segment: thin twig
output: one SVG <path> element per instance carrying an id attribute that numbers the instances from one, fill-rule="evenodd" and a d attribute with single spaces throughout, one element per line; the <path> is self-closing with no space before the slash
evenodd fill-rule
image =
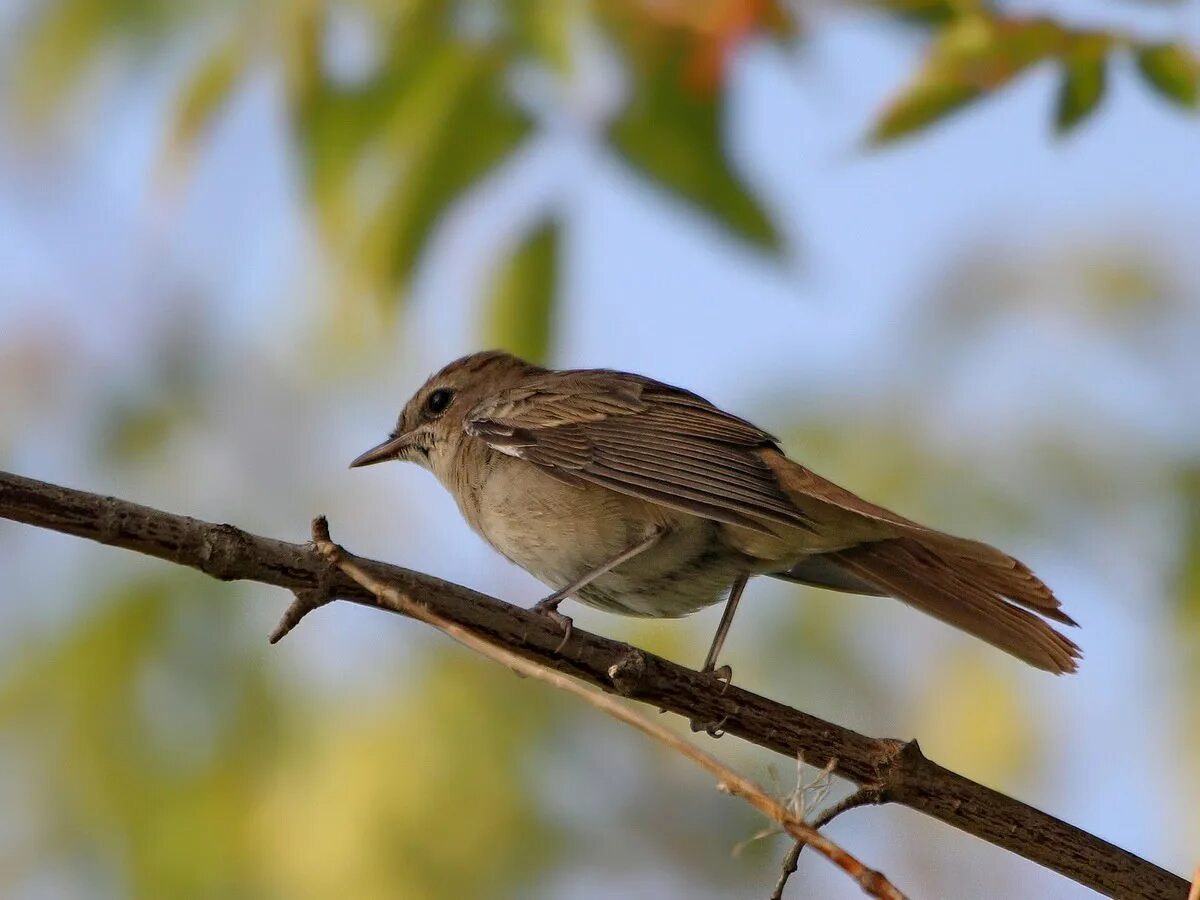
<path id="1" fill-rule="evenodd" d="M 440 630 L 468 648 L 511 669 L 521 675 L 539 680 L 579 698 L 616 719 L 647 735 L 691 760 L 717 778 L 719 790 L 745 800 L 799 841 L 808 844 L 848 874 L 869 895 L 886 900 L 903 900 L 904 895 L 882 874 L 868 867 L 786 809 L 750 780 L 730 769 L 714 757 L 656 723 L 644 718 L 608 696 L 589 689 L 559 673 L 525 659 L 437 615 L 389 583 L 370 574 L 353 555 L 330 539 L 326 518 L 320 516 L 312 523 L 313 544 L 329 563 L 372 592 L 380 601 Z"/>
<path id="2" fill-rule="evenodd" d="M 835 818 L 848 810 L 881 802 L 880 791 L 875 787 L 862 787 L 825 810 L 809 823 L 814 830 L 821 829 Z M 784 858 L 780 876 L 769 900 L 782 900 L 784 890 L 791 875 L 797 870 L 799 857 L 807 842 L 797 840 Z"/>
<path id="3" fill-rule="evenodd" d="M 294 598 L 291 604 L 287 607 L 280 620 L 269 636 L 269 643 L 275 644 L 292 631 L 307 614 L 322 606 L 332 602 L 335 598 L 326 591 L 318 589 L 300 589 L 294 591 Z"/>

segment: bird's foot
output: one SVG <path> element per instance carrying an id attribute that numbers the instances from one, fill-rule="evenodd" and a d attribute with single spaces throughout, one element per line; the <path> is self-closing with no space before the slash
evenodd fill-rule
<path id="1" fill-rule="evenodd" d="M 563 628 L 564 635 L 562 640 L 556 649 L 556 653 L 561 652 L 570 638 L 573 630 L 573 620 L 568 616 L 559 612 L 558 607 L 565 597 L 559 591 L 538 602 L 532 607 L 532 611 L 548 618 Z"/>
<path id="2" fill-rule="evenodd" d="M 726 664 L 715 668 L 703 668 L 699 674 L 709 676 L 721 684 L 721 695 L 727 689 L 732 679 L 732 668 Z M 718 722 L 711 722 L 703 724 L 691 720 L 690 725 L 693 732 L 703 731 L 711 737 L 718 738 L 724 734 L 723 726 L 729 717 L 725 716 Z"/>
<path id="3" fill-rule="evenodd" d="M 724 716 L 719 721 L 701 724 L 693 720 L 689 722 L 692 732 L 695 733 L 702 731 L 712 738 L 716 739 L 722 737 L 725 732 L 723 727 L 728 720 L 728 716 Z"/>
<path id="4" fill-rule="evenodd" d="M 722 684 L 722 695 L 731 683 L 733 674 L 731 666 L 724 664 L 718 667 L 704 669 L 700 670 L 702 675 L 709 675 Z"/>

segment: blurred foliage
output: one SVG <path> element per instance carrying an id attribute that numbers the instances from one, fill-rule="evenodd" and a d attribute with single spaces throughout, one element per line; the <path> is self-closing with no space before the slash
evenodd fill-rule
<path id="1" fill-rule="evenodd" d="M 1143 45 L 1138 49 L 1136 58 L 1140 71 L 1148 83 L 1167 99 L 1186 107 L 1195 107 L 1200 96 L 1200 60 L 1186 49 L 1178 45 L 1166 44 Z"/>
<path id="2" fill-rule="evenodd" d="M 956 3 L 898 4 L 922 9 L 921 19 L 937 29 L 926 61 L 908 86 L 885 108 L 871 133 L 877 144 L 913 135 L 964 106 L 1003 87 L 1035 64 L 1052 61 L 1061 69 L 1061 83 L 1055 121 L 1058 132 L 1070 131 L 1095 112 L 1104 95 L 1109 58 L 1119 49 L 1133 52 L 1146 83 L 1181 106 L 1194 106 L 1200 75 L 1200 57 L 1182 45 L 1144 43 L 1129 35 L 1109 31 L 1071 27 L 1045 17 L 1009 17 L 987 3 L 965 1 Z"/>
<path id="3" fill-rule="evenodd" d="M 537 363 L 545 363 L 550 350 L 553 326 L 553 302 L 558 278 L 560 234 L 559 223 L 552 221 L 542 225 L 527 237 L 503 267 L 495 283 L 485 325 L 486 339 L 483 344 L 500 348 Z"/>
<path id="4" fill-rule="evenodd" d="M 767 10 L 767 4 L 715 4 L 730 13 L 744 11 L 746 19 L 712 22 L 704 4 L 662 4 L 662 18 L 646 23 L 643 5 L 615 3 L 611 5 L 627 13 L 614 18 L 614 31 L 628 60 L 632 79 L 631 100 L 612 126 L 611 139 L 626 158 L 661 187 L 678 193 L 714 217 L 725 228 L 753 244 L 770 251 L 781 250 L 781 241 L 768 215 L 735 175 L 722 144 L 724 93 L 721 89 L 731 44 L 744 39 L 746 33 Z"/>
<path id="5" fill-rule="evenodd" d="M 7 665 L 0 687 L 0 751 L 24 782 L 23 801 L 7 811 L 21 818 L 29 853 L 0 863 L 0 893 L 11 895 L 52 856 L 97 896 L 182 897 L 212 896 L 396 897 L 396 884 L 406 885 L 404 897 L 497 896 L 499 886 L 534 878 L 551 864 L 554 837 L 526 780 L 526 758 L 537 746 L 553 704 L 516 690 L 488 664 L 454 651 L 432 658 L 421 689 L 399 699 L 390 693 L 386 711 L 344 704 L 315 716 L 301 698 L 268 675 L 277 669 L 261 652 L 262 638 L 247 626 L 246 601 L 228 588 L 193 574 L 168 571 L 163 577 L 127 584 L 91 601 L 95 610 L 52 642 L 31 645 Z M 487 746 L 467 762 L 461 748 Z M 97 891 L 97 870 L 109 888 Z"/>
<path id="6" fill-rule="evenodd" d="M 1179 568 L 1175 586 L 1176 608 L 1176 620 L 1185 658 L 1184 665 L 1193 684 L 1200 683 L 1200 463 L 1194 462 L 1180 473 L 1176 486 L 1176 493 L 1181 512 Z M 1200 736 L 1200 706 L 1193 704 L 1191 710 L 1191 728 L 1195 735 Z"/>
<path id="7" fill-rule="evenodd" d="M 0 688 L 0 727 L 36 765 L 25 765 L 27 802 L 19 806 L 21 816 L 36 845 L 58 848 L 68 869 L 83 864 L 81 877 L 107 859 L 121 860 L 120 871 L 106 873 L 114 891 L 140 896 L 191 896 L 225 894 L 248 886 L 250 838 L 243 807 L 274 766 L 283 726 L 278 687 L 270 683 L 262 655 L 249 652 L 242 631 L 244 601 L 192 574 L 171 572 L 154 580 L 122 584 L 94 601 L 94 611 L 55 641 L 27 646 Z M 12 889 L 28 872 L 19 864 L 0 874 Z M 28 859 L 31 868 L 47 859 Z"/>
<path id="8" fill-rule="evenodd" d="M 515 678 L 457 648 L 434 654 L 423 673 L 421 689 L 390 709 L 348 713 L 304 742 L 278 762 L 266 784 L 255 819 L 260 861 L 278 896 L 294 898 L 394 898 L 399 884 L 404 898 L 481 897 L 502 896 L 553 867 L 557 841 L 527 777 L 526 759 L 535 754 L 554 707 L 543 695 L 513 689 Z"/>
<path id="9" fill-rule="evenodd" d="M 918 735 L 925 752 L 951 769 L 969 767 L 973 778 L 987 784 L 1015 783 L 1029 774 L 1040 754 L 1035 737 L 1035 725 L 1017 682 L 1011 676 L 1011 672 L 990 653 L 971 646 L 969 650 L 943 653 L 931 668 L 923 688 L 918 692 L 911 733 Z"/>
<path id="10" fill-rule="evenodd" d="M 268 4 L 215 0 L 181 4 L 158 0 L 45 0 L 28 17 L 20 52 L 7 65 L 25 110 L 47 116 L 106 50 L 121 46 L 143 61 L 159 47 L 185 38 L 195 61 L 182 81 L 163 157 L 170 170 L 180 169 L 221 109 L 252 74 L 265 68 L 284 74 L 287 104 L 317 221 L 347 282 L 340 295 L 402 299 L 427 242 L 445 211 L 529 139 L 541 112 L 519 99 L 508 83 L 515 69 L 532 64 L 565 84 L 571 80 L 584 37 L 602 36 L 625 66 L 629 99 L 603 131 L 612 148 L 661 190 L 679 196 L 736 239 L 775 255 L 786 249 L 770 212 L 745 184 L 728 154 L 725 139 L 730 61 L 750 41 L 790 42 L 804 37 L 813 22 L 802 9 L 781 0 L 576 0 L 538 4 L 529 0 L 345 0 Z M 1104 97 L 1109 58 L 1119 50 L 1131 51 L 1147 84 L 1180 107 L 1196 106 L 1200 69 L 1195 53 L 1180 44 L 1143 43 L 1126 34 L 1068 26 L 1050 18 L 1017 16 L 986 0 L 875 0 L 862 5 L 929 32 L 929 55 L 912 81 L 882 110 L 869 136 L 876 144 L 908 137 L 998 89 L 1035 64 L 1052 61 L 1062 71 L 1055 123 L 1060 132 L 1070 131 L 1093 115 Z M 339 46 L 337 22 L 357 22 L 367 47 L 356 52 Z M 553 302 L 538 306 L 545 319 L 534 330 L 549 334 Z"/>

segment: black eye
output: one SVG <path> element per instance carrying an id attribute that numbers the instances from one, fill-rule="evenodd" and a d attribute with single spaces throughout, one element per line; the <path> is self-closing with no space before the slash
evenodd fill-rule
<path id="1" fill-rule="evenodd" d="M 444 388 L 433 391 L 428 397 L 425 403 L 425 409 L 430 414 L 436 415 L 442 413 L 448 406 L 453 398 L 453 391 Z"/>

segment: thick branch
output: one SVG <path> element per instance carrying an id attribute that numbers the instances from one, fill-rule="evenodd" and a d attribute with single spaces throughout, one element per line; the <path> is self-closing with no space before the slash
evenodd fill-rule
<path id="1" fill-rule="evenodd" d="M 639 649 L 576 629 L 563 646 L 561 629 L 546 618 L 460 586 L 403 568 L 373 562 L 365 564 L 378 578 L 419 599 L 435 614 L 525 657 L 616 693 L 680 714 L 692 721 L 718 723 L 724 731 L 794 759 L 799 755 L 817 767 L 836 759 L 835 774 L 878 790 L 881 802 L 896 802 L 933 817 L 1113 897 L 1185 900 L 1189 889 L 1188 881 L 1056 818 L 938 766 L 923 756 L 916 742 L 870 738 L 736 687 L 715 690 L 712 679 Z M 223 580 L 250 579 L 313 596 L 333 596 L 384 609 L 371 593 L 328 565 L 311 546 L 258 537 L 231 526 L 214 524 L 0 472 L 0 516 L 129 549 L 194 568 Z"/>
<path id="2" fill-rule="evenodd" d="M 622 702 L 585 687 L 578 682 L 489 641 L 433 613 L 418 601 L 362 569 L 362 561 L 331 541 L 326 518 L 320 517 L 313 522 L 313 541 L 316 548 L 332 565 L 370 591 L 386 607 L 431 625 L 470 649 L 513 670 L 520 675 L 543 681 L 578 698 L 667 746 L 715 776 L 722 791 L 744 799 L 797 840 L 797 846 L 810 845 L 857 882 L 865 893 L 883 900 L 904 900 L 904 895 L 882 874 L 867 867 L 782 804 L 768 796 L 759 786 L 724 765 L 714 757 L 655 722 L 635 713 Z"/>

